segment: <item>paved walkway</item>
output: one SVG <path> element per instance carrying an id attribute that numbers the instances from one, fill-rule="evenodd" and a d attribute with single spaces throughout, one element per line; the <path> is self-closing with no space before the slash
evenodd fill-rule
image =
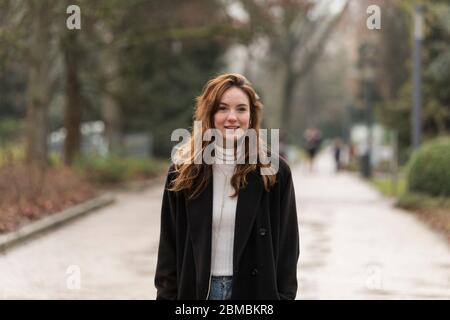
<path id="1" fill-rule="evenodd" d="M 297 197 L 301 238 L 301 254 L 299 266 L 299 299 L 423 299 L 450 299 L 450 251 L 444 240 L 421 223 L 412 215 L 391 207 L 389 203 L 357 177 L 347 174 L 334 174 L 330 155 L 326 153 L 320 157 L 316 173 L 309 173 L 301 166 L 293 168 Z M 156 294 L 153 284 L 159 233 L 159 220 L 162 185 L 158 185 L 153 188 L 140 192 L 121 193 L 117 203 L 22 245 L 16 247 L 0 255 L 0 298 L 49 299 L 154 299 Z"/>
<path id="2" fill-rule="evenodd" d="M 450 251 L 444 239 L 435 233 L 409 213 L 392 207 L 389 201 L 381 197 L 379 193 L 356 176 L 345 173 L 335 174 L 331 152 L 326 152 L 321 155 L 313 173 L 307 172 L 306 168 L 301 167 L 294 170 L 294 175 L 299 213 L 301 241 L 301 254 L 299 266 L 299 299 L 450 299 Z"/>

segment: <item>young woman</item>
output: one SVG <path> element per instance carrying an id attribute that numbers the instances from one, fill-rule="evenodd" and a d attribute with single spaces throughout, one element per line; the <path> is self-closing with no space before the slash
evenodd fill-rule
<path id="1" fill-rule="evenodd" d="M 212 300 L 245 299 L 295 299 L 297 290 L 297 265 L 299 254 L 299 239 L 295 195 L 290 168 L 284 160 L 279 158 L 278 170 L 268 174 L 262 174 L 268 163 L 260 160 L 269 153 L 259 136 L 262 106 L 256 93 L 246 78 L 238 74 L 225 74 L 208 81 L 197 101 L 194 120 L 201 121 L 201 132 L 193 135 L 180 151 L 188 161 L 172 165 L 169 171 L 163 195 L 160 239 L 155 280 L 157 299 L 208 299 Z M 194 161 L 198 155 L 194 152 L 196 143 L 201 146 L 200 154 L 213 144 L 214 164 Z M 258 136 L 256 144 L 244 138 L 244 148 L 238 148 L 243 132 L 250 131 L 254 129 Z M 221 137 L 213 141 L 203 141 L 204 134 L 209 129 L 216 129 Z M 256 147 L 257 161 L 250 161 L 252 152 Z M 237 161 L 239 155 L 246 161 Z"/>

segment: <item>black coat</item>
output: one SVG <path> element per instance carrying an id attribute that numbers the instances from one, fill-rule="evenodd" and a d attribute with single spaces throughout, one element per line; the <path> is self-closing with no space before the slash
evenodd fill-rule
<path id="1" fill-rule="evenodd" d="M 231 299 L 295 299 L 297 290 L 297 265 L 299 254 L 299 240 L 295 193 L 290 168 L 281 158 L 276 182 L 269 192 L 265 191 L 261 175 L 256 172 L 249 173 L 247 187 L 240 190 L 237 202 L 233 259 L 233 283 Z M 168 183 L 175 177 L 175 173 L 169 171 L 162 202 L 161 229 L 155 283 L 157 290 L 157 299 L 206 299 L 209 289 L 211 262 L 211 243 L 213 186 L 211 178 L 205 190 L 197 198 L 187 201 L 184 192 L 173 192 L 167 190 Z"/>

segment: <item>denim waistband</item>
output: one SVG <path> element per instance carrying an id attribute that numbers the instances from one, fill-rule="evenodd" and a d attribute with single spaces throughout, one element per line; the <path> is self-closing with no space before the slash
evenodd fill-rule
<path id="1" fill-rule="evenodd" d="M 215 275 L 211 276 L 212 280 L 219 281 L 227 281 L 232 280 L 232 276 L 213 276 Z"/>

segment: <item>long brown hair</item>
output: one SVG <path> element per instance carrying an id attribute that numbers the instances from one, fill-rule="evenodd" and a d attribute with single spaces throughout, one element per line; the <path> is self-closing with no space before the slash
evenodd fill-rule
<path id="1" fill-rule="evenodd" d="M 180 158 L 189 159 L 185 163 L 175 164 L 175 169 L 178 174 L 169 187 L 170 191 L 179 191 L 183 190 L 187 191 L 189 200 L 197 197 L 206 187 L 209 181 L 212 177 L 212 166 L 207 164 L 202 161 L 201 164 L 195 163 L 194 159 L 202 155 L 204 150 L 212 142 L 208 141 L 203 141 L 203 135 L 206 130 L 214 128 L 214 116 L 218 109 L 218 106 L 225 91 L 232 87 L 240 88 L 248 96 L 250 104 L 250 128 L 255 129 L 257 136 L 257 149 L 258 155 L 256 163 L 250 164 L 248 160 L 249 152 L 249 142 L 245 141 L 245 155 L 246 159 L 245 164 L 236 164 L 235 172 L 230 180 L 235 192 L 233 198 L 238 194 L 240 189 L 244 188 L 248 183 L 247 178 L 247 174 L 263 167 L 269 166 L 262 164 L 260 160 L 263 153 L 267 153 L 267 147 L 260 138 L 259 131 L 261 123 L 263 105 L 251 84 L 244 76 L 234 73 L 230 74 L 222 74 L 207 82 L 203 89 L 201 95 L 196 98 L 196 107 L 194 117 L 194 121 L 201 121 L 201 132 L 191 135 L 190 139 L 178 152 Z M 271 175 L 261 175 L 266 192 L 276 183 L 276 174 Z M 199 138 L 202 146 L 199 154 L 194 154 L 195 146 L 195 142 L 199 143 Z"/>

